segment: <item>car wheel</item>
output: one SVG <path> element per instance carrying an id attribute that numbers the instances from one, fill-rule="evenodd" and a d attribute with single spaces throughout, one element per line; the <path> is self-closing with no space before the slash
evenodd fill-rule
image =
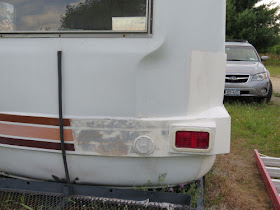
<path id="1" fill-rule="evenodd" d="M 266 102 L 269 102 L 271 100 L 273 89 L 271 80 L 269 81 L 270 85 L 269 91 L 266 97 Z"/>

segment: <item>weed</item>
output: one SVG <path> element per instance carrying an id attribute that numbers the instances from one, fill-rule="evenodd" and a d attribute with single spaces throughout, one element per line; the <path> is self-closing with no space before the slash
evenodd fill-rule
<path id="1" fill-rule="evenodd" d="M 159 186 L 163 186 L 165 179 L 167 175 L 167 173 L 163 173 L 165 174 L 160 174 L 158 180 L 158 182 Z"/>
<path id="2" fill-rule="evenodd" d="M 165 186 L 164 183 L 167 173 L 162 173 L 164 174 L 160 174 L 158 178 L 158 186 L 162 186 L 159 188 L 151 188 L 151 183 L 149 180 L 148 183 L 143 186 L 137 187 L 132 188 L 135 190 L 149 191 L 160 192 L 179 193 L 191 195 L 192 199 L 192 206 L 194 209 L 197 205 L 197 200 L 199 196 L 200 192 L 200 189 L 198 188 L 196 180 L 188 184 L 181 184 L 177 186 Z"/>
<path id="3" fill-rule="evenodd" d="M 28 210 L 32 210 L 34 209 L 25 204 L 25 195 L 22 195 L 20 198 L 20 202 L 16 201 L 12 199 L 11 200 L 11 196 L 12 195 L 8 194 L 8 198 L 4 201 L 1 204 L 1 209 L 12 209 L 10 208 L 12 204 L 12 206 L 24 207 L 22 208 Z"/>
<path id="4" fill-rule="evenodd" d="M 200 190 L 197 186 L 197 183 L 195 182 L 191 182 L 193 183 L 189 184 L 189 187 L 187 191 L 185 193 L 185 188 L 183 191 L 184 194 L 188 194 L 191 195 L 192 199 L 192 206 L 193 208 L 197 207 L 197 199 L 199 198 Z"/>

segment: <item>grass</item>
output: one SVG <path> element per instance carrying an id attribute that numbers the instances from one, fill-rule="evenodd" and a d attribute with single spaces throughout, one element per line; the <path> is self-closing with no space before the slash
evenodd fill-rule
<path id="1" fill-rule="evenodd" d="M 231 142 L 231 153 L 224 155 L 218 155 L 215 163 L 210 172 L 206 175 L 205 194 L 205 200 L 206 208 L 211 209 L 272 209 L 271 203 L 268 197 L 266 190 L 256 166 L 253 149 L 258 149 L 259 152 L 269 156 L 280 157 L 280 98 L 280 93 L 274 92 L 272 100 L 269 104 L 264 104 L 241 102 L 225 103 L 225 106 L 230 114 L 232 119 Z M 280 61 L 279 56 L 271 54 L 269 60 L 264 62 L 265 66 L 270 72 L 271 76 L 280 78 Z"/>
<path id="2" fill-rule="evenodd" d="M 270 57 L 269 58 L 267 61 L 263 61 L 264 64 L 269 71 L 272 77 L 280 77 L 280 56 L 279 56 L 275 54 L 269 53 L 270 54 L 265 54 Z"/>
<path id="3" fill-rule="evenodd" d="M 255 164 L 254 154 L 253 149 L 258 149 L 259 152 L 269 156 L 273 156 L 280 157 L 280 143 L 279 139 L 280 133 L 280 104 L 273 101 L 268 104 L 264 104 L 238 102 L 226 103 L 225 105 L 232 118 L 231 153 L 224 155 L 219 155 L 214 166 L 206 177 L 205 199 L 207 208 L 244 209 L 271 209 L 271 205 L 258 171 Z"/>
<path id="4" fill-rule="evenodd" d="M 280 156 L 280 143 L 279 139 L 280 133 L 280 106 L 277 104 L 253 104 L 234 103 L 232 104 L 226 104 L 226 107 L 232 118 L 232 141 L 233 143 L 239 139 L 245 139 L 241 145 L 251 149 L 258 148 L 261 153 L 262 152 L 268 155 L 276 156 Z"/>
<path id="5" fill-rule="evenodd" d="M 266 67 L 269 71 L 271 76 L 274 77 L 280 77 L 280 65 L 276 66 L 270 65 L 266 65 Z"/>

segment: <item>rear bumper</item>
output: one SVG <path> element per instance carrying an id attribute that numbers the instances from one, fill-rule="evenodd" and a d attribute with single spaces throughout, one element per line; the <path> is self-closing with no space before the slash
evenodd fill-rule
<path id="1" fill-rule="evenodd" d="M 71 119 L 70 127 L 65 127 L 65 134 L 72 131 L 73 135 L 73 139 L 66 138 L 68 144 L 73 144 L 74 150 L 67 150 L 67 159 L 71 181 L 101 185 L 122 186 L 130 187 L 148 185 L 152 186 L 165 185 L 175 185 L 192 181 L 205 175 L 211 168 L 215 160 L 216 154 L 227 153 L 230 151 L 230 117 L 224 107 L 220 106 L 207 110 L 203 112 L 182 117 L 165 118 L 125 119 Z M 19 144 L 0 144 L 0 172 L 15 176 L 52 181 L 54 176 L 61 178 L 65 178 L 65 173 L 60 150 L 50 149 L 40 147 L 36 148 L 34 144 L 32 147 L 23 146 L 27 137 L 17 136 Z M 196 150 L 181 151 L 174 148 L 174 133 L 178 130 L 184 130 L 207 131 L 211 134 L 210 148 L 204 151 Z M 46 137 L 52 138 L 49 133 L 59 133 L 55 125 L 50 126 L 40 125 L 26 126 L 26 123 L 16 123 L 19 130 L 30 129 L 47 129 Z M 57 140 L 44 140 L 44 144 L 51 144 Z M 1 122 L 7 126 L 12 126 L 14 122 Z M 164 177 L 164 181 L 159 184 L 159 177 Z M 18 132 L 18 136 L 27 132 Z M 42 138 L 36 141 L 42 141 Z"/>
<path id="2" fill-rule="evenodd" d="M 71 124 L 74 133 L 76 154 L 83 154 L 99 156 L 143 157 L 166 157 L 179 156 L 202 155 L 213 155 L 225 153 L 229 153 L 230 149 L 230 128 L 231 120 L 225 108 L 223 106 L 213 108 L 197 114 L 190 115 L 186 117 L 135 119 L 72 119 Z M 211 135 L 210 149 L 206 151 L 188 150 L 190 151 L 179 151 L 174 146 L 174 133 L 179 130 L 202 131 L 208 131 Z"/>
<path id="3" fill-rule="evenodd" d="M 79 155 L 67 154 L 67 160 L 71 182 L 86 184 L 102 185 L 126 187 L 145 186 L 150 187 L 154 186 L 177 185 L 195 180 L 201 178 L 210 170 L 214 163 L 215 159 L 215 155 L 209 156 L 176 157 L 156 158 L 147 158 L 143 157 L 139 158 L 128 157 L 124 158 L 120 157 L 100 157 L 88 155 Z M 54 181 L 53 176 L 60 178 L 65 178 L 65 172 L 61 158 L 61 154 L 18 149 L 14 148 L 8 148 L 0 147 L 0 159 L 1 171 L 12 176 L 43 180 Z M 10 158 L 5 158 L 11 154 Z"/>

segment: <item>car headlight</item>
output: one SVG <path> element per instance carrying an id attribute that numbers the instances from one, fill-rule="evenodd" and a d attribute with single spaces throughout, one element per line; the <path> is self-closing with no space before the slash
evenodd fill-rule
<path id="1" fill-rule="evenodd" d="M 261 74 L 257 74 L 253 76 L 252 81 L 261 81 L 267 78 L 268 78 L 268 77 L 267 73 L 259 73 Z"/>

